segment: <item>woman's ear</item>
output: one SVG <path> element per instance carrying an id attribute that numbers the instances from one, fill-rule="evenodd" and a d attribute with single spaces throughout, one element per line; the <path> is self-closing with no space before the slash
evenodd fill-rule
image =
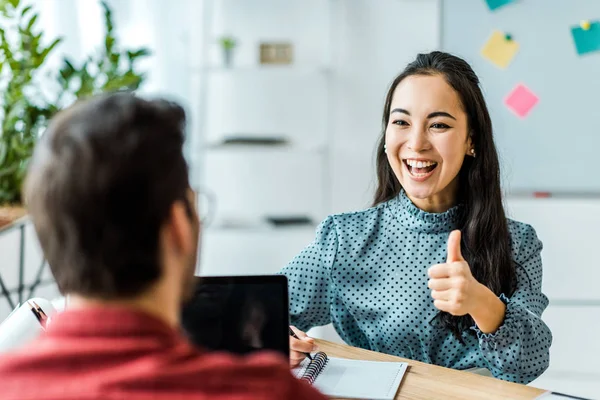
<path id="1" fill-rule="evenodd" d="M 474 136 L 470 132 L 467 138 L 466 149 L 465 155 L 475 157 L 476 155 L 476 151 L 473 143 L 472 136 Z"/>

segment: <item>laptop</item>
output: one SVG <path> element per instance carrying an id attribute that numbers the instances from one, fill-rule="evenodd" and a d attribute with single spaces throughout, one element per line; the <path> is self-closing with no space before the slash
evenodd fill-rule
<path id="1" fill-rule="evenodd" d="M 224 276 L 196 277 L 194 295 L 184 306 L 182 312 L 182 324 L 184 333 L 193 344 L 204 349 L 224 351 L 239 354 L 245 354 L 262 350 L 272 350 L 289 359 L 289 323 L 287 278 L 282 275 L 255 275 L 251 276 Z"/>

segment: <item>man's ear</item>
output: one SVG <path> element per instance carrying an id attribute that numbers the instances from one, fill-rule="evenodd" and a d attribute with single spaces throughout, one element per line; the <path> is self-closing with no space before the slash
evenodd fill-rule
<path id="1" fill-rule="evenodd" d="M 171 207 L 169 222 L 167 223 L 168 233 L 167 237 L 171 244 L 173 250 L 180 254 L 188 254 L 194 251 L 193 240 L 193 230 L 191 218 L 185 204 L 181 200 L 177 200 Z"/>

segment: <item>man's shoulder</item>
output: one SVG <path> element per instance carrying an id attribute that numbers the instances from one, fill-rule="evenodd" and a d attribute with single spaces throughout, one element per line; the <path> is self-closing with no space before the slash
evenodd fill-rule
<path id="1" fill-rule="evenodd" d="M 182 399 L 227 399 L 231 398 L 247 400 L 262 399 L 325 399 L 316 390 L 292 375 L 287 360 L 275 353 L 263 352 L 242 356 L 219 352 L 158 354 L 142 362 L 132 360 L 118 366 L 121 376 L 117 377 L 114 373 L 116 369 L 108 367 L 105 362 L 95 373 L 93 363 L 88 363 L 84 371 L 78 373 L 79 379 L 73 380 L 73 369 L 66 366 L 71 362 L 66 359 L 45 372 L 46 361 L 30 351 L 15 353 L 0 362 L 0 373 L 5 399 L 55 399 L 59 393 L 64 399 L 84 398 L 88 399 L 113 398 L 117 393 L 125 394 L 129 400 L 164 400 L 176 397 Z M 38 383 L 45 382 L 43 389 Z"/>
<path id="2" fill-rule="evenodd" d="M 193 361 L 187 370 L 194 375 L 192 379 L 202 382 L 198 388 L 200 393 L 210 394 L 210 399 L 227 399 L 231 398 L 248 400 L 261 399 L 267 400 L 284 399 L 326 400 L 325 396 L 307 383 L 296 378 L 290 369 L 289 361 L 277 353 L 268 351 L 264 351 L 242 356 L 221 352 L 212 352 L 204 353 Z M 182 377 L 183 382 L 188 381 L 189 377 Z"/>

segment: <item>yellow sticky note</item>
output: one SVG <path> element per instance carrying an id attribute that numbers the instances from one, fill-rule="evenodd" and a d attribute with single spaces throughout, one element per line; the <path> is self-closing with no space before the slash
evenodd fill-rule
<path id="1" fill-rule="evenodd" d="M 481 51 L 481 55 L 498 67 L 504 69 L 508 66 L 515 56 L 519 48 L 519 44 L 511 39 L 507 39 L 505 34 L 499 31 L 494 31 L 489 39 L 482 49 Z"/>
<path id="2" fill-rule="evenodd" d="M 581 28 L 586 31 L 590 30 L 591 26 L 591 24 L 589 20 L 582 20 L 580 24 Z"/>

